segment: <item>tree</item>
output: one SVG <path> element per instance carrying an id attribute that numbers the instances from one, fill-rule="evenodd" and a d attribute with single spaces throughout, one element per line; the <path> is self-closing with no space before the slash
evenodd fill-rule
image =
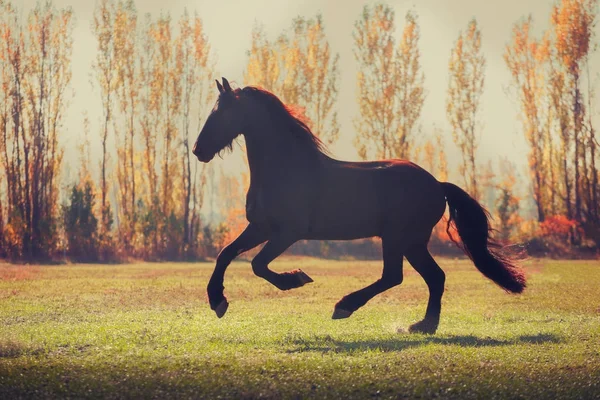
<path id="1" fill-rule="evenodd" d="M 398 100 L 401 110 L 397 117 L 399 120 L 399 131 L 395 148 L 395 152 L 398 158 L 409 158 L 410 142 L 413 138 L 416 128 L 416 124 L 421 113 L 425 96 L 424 89 L 424 74 L 421 69 L 420 60 L 420 52 L 418 48 L 418 44 L 420 37 L 420 29 L 417 23 L 417 16 L 411 12 L 406 13 L 406 21 L 398 51 L 398 58 L 396 67 L 398 76 L 398 80 L 396 83 L 398 87 Z"/>
<path id="2" fill-rule="evenodd" d="M 507 243 L 518 226 L 521 221 L 519 214 L 519 198 L 514 195 L 516 180 L 514 173 L 516 166 L 507 159 L 500 159 L 498 164 L 500 173 L 499 174 L 501 180 L 497 187 L 499 194 L 496 199 L 496 205 L 495 209 L 497 216 L 497 226 L 499 238 L 502 242 Z"/>
<path id="3" fill-rule="evenodd" d="M 466 191 L 478 200 L 480 195 L 477 184 L 477 167 L 476 154 L 480 138 L 480 123 L 478 119 L 478 114 L 484 86 L 484 77 L 485 59 L 481 50 L 481 35 L 476 20 L 472 19 L 469 23 L 466 32 L 461 32 L 452 50 L 449 65 L 450 76 L 447 101 L 447 115 L 452 129 L 453 139 L 461 151 L 462 161 L 460 172 L 464 177 Z"/>
<path id="4" fill-rule="evenodd" d="M 493 209 L 496 203 L 497 198 L 497 194 L 496 179 L 497 177 L 493 167 L 492 160 L 488 160 L 488 162 L 480 166 L 480 170 L 478 173 L 478 191 L 480 198 L 480 202 L 488 209 Z"/>
<path id="5" fill-rule="evenodd" d="M 110 210 L 110 198 L 115 198 L 118 221 L 119 249 L 122 253 L 146 257 L 159 257 L 174 258 L 194 254 L 199 234 L 199 210 L 202 200 L 203 177 L 194 178 L 198 175 L 197 165 L 191 163 L 189 143 L 193 128 L 199 129 L 206 107 L 213 98 L 213 92 L 206 90 L 212 79 L 212 57 L 199 15 L 191 16 L 186 9 L 175 26 L 170 15 L 164 14 L 155 19 L 148 15 L 139 23 L 133 0 L 104 0 L 97 6 L 94 30 L 99 42 L 99 54 L 95 63 L 95 68 L 104 110 L 103 148 L 101 185 L 104 201 L 103 209 Z M 110 133 L 114 134 L 116 162 L 111 166 L 107 144 Z M 106 184 L 111 170 L 117 174 L 113 193 Z M 104 213 L 106 235 L 110 232 L 110 222 Z M 198 126 L 192 127 L 194 114 L 198 114 Z"/>
<path id="6" fill-rule="evenodd" d="M 311 128 L 327 143 L 332 143 L 336 141 L 339 133 L 339 126 L 337 120 L 337 113 L 333 109 L 337 98 L 339 83 L 339 54 L 333 55 L 326 37 L 323 22 L 321 15 L 317 15 L 315 19 L 296 18 L 293 23 L 294 29 L 293 44 L 287 54 L 294 56 L 295 66 L 300 72 L 296 74 L 290 74 L 295 80 L 290 79 L 288 84 L 299 88 L 299 100 L 297 104 L 305 109 L 305 114 L 311 124 Z M 293 70 L 293 60 L 287 70 Z"/>
<path id="7" fill-rule="evenodd" d="M 139 109 L 139 97 L 140 87 L 138 77 L 139 66 L 137 56 L 139 49 L 137 39 L 137 13 L 132 0 L 118 2 L 115 8 L 114 29 L 114 60 L 116 71 L 115 95 L 118 106 L 120 124 L 116 124 L 115 137 L 117 160 L 118 199 L 119 231 L 120 242 L 128 252 L 132 251 L 137 215 L 136 207 L 138 192 L 136 185 L 139 180 L 136 165 L 135 149 L 137 126 L 136 121 Z"/>
<path id="8" fill-rule="evenodd" d="M 441 182 L 448 180 L 448 166 L 447 157 L 444 149 L 445 145 L 442 134 L 437 128 L 434 132 L 434 136 L 426 141 L 422 148 L 423 158 L 423 167 L 436 177 Z"/>
<path id="9" fill-rule="evenodd" d="M 100 231 L 102 236 L 108 236 L 112 225 L 112 213 L 108 197 L 107 175 L 108 171 L 108 146 L 109 128 L 112 118 L 117 80 L 117 74 L 115 56 L 115 37 L 113 33 L 115 29 L 115 4 L 113 0 L 101 0 L 94 12 L 94 18 L 92 26 L 92 30 L 98 42 L 98 50 L 93 67 L 96 73 L 96 78 L 100 91 L 103 114 L 103 126 L 101 134 L 102 150 L 102 156 L 100 164 L 101 182 L 100 186 L 101 194 L 101 216 Z"/>
<path id="10" fill-rule="evenodd" d="M 558 4 L 554 4 L 551 21 L 553 26 L 557 62 L 565 75 L 566 91 L 565 95 L 571 99 L 572 130 L 574 182 L 574 216 L 578 222 L 582 220 L 582 170 L 586 171 L 585 142 L 583 128 L 585 113 L 585 109 L 581 91 L 581 78 L 582 66 L 587 59 L 595 14 L 596 0 L 563 0 Z"/>
<path id="11" fill-rule="evenodd" d="M 72 186 L 69 202 L 63 206 L 63 212 L 64 224 L 67 241 L 67 248 L 69 256 L 74 260 L 81 261 L 97 261 L 98 242 L 97 228 L 98 222 L 94 213 L 95 199 L 91 183 L 88 179 L 82 186 L 76 185 Z"/>
<path id="12" fill-rule="evenodd" d="M 143 189 L 143 193 L 137 205 L 138 212 L 142 214 L 141 229 L 143 237 L 144 256 L 148 256 L 157 252 L 158 245 L 158 226 L 157 222 L 159 211 L 158 174 L 156 166 L 157 158 L 157 132 L 156 128 L 159 121 L 159 115 L 154 111 L 157 103 L 156 92 L 153 88 L 154 80 L 153 69 L 156 62 L 154 39 L 151 33 L 153 26 L 151 15 L 147 15 L 140 33 L 141 39 L 141 50 L 139 54 L 139 75 L 138 79 L 141 89 L 139 96 L 140 108 L 140 124 L 142 140 L 142 160 L 144 181 L 148 183 Z"/>
<path id="13" fill-rule="evenodd" d="M 98 207 L 90 163 L 89 120 L 84 116 L 83 139 L 79 144 L 81 166 L 76 184 L 70 187 L 67 203 L 59 207 L 59 175 L 63 154 L 59 139 L 67 104 L 72 42 L 72 14 L 70 9 L 57 11 L 49 1 L 37 5 L 27 16 L 26 25 L 22 22 L 19 11 L 8 1 L 0 0 L 0 129 L 0 256 L 37 258 L 51 256 L 59 247 L 58 233 L 60 225 L 67 236 L 66 250 L 75 258 L 81 259 L 93 254 L 102 260 L 116 255 L 170 258 L 197 256 L 200 236 L 200 209 L 203 199 L 204 171 L 191 162 L 189 142 L 201 127 L 207 106 L 214 98 L 212 87 L 213 64 L 209 46 L 200 17 L 185 11 L 176 27 L 167 14 L 155 19 L 148 15 L 140 24 L 133 0 L 101 0 L 95 9 L 92 30 L 99 47 L 92 69 L 102 103 L 100 166 L 98 182 Z M 115 206 L 116 230 L 111 226 Z"/>
<path id="14" fill-rule="evenodd" d="M 539 222 L 543 222 L 546 214 L 547 201 L 544 194 L 545 190 L 544 183 L 547 173 L 547 167 L 544 161 L 544 149 L 552 144 L 546 142 L 549 138 L 545 131 L 549 126 L 543 122 L 547 119 L 544 114 L 548 108 L 544 107 L 545 85 L 545 73 L 549 42 L 546 38 L 540 42 L 531 37 L 532 16 L 529 17 L 514 26 L 511 41 L 506 47 L 504 58 L 513 78 L 513 84 L 517 91 L 521 107 L 521 118 L 525 134 L 530 150 L 528 157 L 530 173 L 533 185 L 533 194 L 538 213 L 537 218 Z"/>
<path id="15" fill-rule="evenodd" d="M 0 157 L 6 184 L 6 224 L 2 223 L 10 238 L 2 238 L 10 255 L 17 257 L 40 258 L 52 255 L 57 246 L 57 224 L 58 216 L 59 176 L 63 152 L 58 139 L 67 104 L 67 89 L 71 80 L 70 62 L 72 46 L 72 13 L 70 9 L 57 10 L 50 2 L 39 3 L 27 14 L 26 28 L 19 16 L 19 12 L 9 1 L 0 1 L 0 29 L 3 39 L 0 46 L 0 67 L 2 90 L 0 94 Z M 0 220 L 4 217 L 0 211 Z"/>
<path id="16" fill-rule="evenodd" d="M 327 143 L 332 143 L 338 138 L 339 128 L 337 113 L 334 109 L 339 86 L 339 54 L 332 54 L 326 35 L 322 17 L 319 13 L 315 18 L 298 17 L 292 21 L 291 33 L 284 32 L 274 41 L 269 41 L 262 25 L 255 25 L 252 32 L 252 44 L 248 54 L 248 60 L 244 78 L 245 84 L 259 86 L 276 94 L 287 104 L 301 108 L 310 128 Z"/>
<path id="17" fill-rule="evenodd" d="M 244 80 L 245 84 L 258 86 L 270 91 L 277 93 L 280 88 L 279 84 L 280 68 L 279 61 L 275 47 L 268 39 L 263 25 L 256 23 L 253 28 L 251 35 L 251 49 L 247 52 L 248 58 L 246 69 L 244 73 Z"/>
<path id="18" fill-rule="evenodd" d="M 174 184 L 176 180 L 174 162 L 177 158 L 177 149 L 172 147 L 176 134 L 177 128 L 175 124 L 180 112 L 181 100 L 181 84 L 177 78 L 181 71 L 181 66 L 174 61 L 173 51 L 171 17 L 163 14 L 152 26 L 150 31 L 156 47 L 155 60 L 153 67 L 153 80 L 152 91 L 156 103 L 154 109 L 159 123 L 154 127 L 162 133 L 162 142 L 159 146 L 161 159 L 160 174 L 160 185 L 162 189 L 159 193 L 160 199 L 159 203 L 162 216 L 166 218 L 173 212 L 174 200 Z"/>
<path id="19" fill-rule="evenodd" d="M 557 174 L 562 179 L 562 206 L 569 220 L 573 219 L 572 204 L 572 171 L 569 160 L 570 149 L 572 144 L 570 125 L 570 107 L 569 102 L 565 95 L 567 91 L 565 87 L 566 83 L 566 76 L 557 64 L 553 54 L 550 59 L 550 73 L 548 85 L 549 101 L 554 117 L 552 123 L 558 131 L 559 143 L 556 154 L 560 166 L 560 170 Z"/>
<path id="20" fill-rule="evenodd" d="M 410 147 L 421 111 L 424 99 L 424 75 L 421 70 L 418 43 L 420 35 L 416 16 L 411 12 L 406 13 L 406 23 L 399 45 L 396 46 L 394 19 L 394 11 L 388 5 L 378 4 L 372 9 L 365 5 L 360 19 L 355 23 L 354 40 L 354 55 L 359 65 L 358 82 L 358 98 L 360 117 L 354 121 L 358 133 L 355 143 L 361 157 L 365 159 L 374 156 L 378 158 L 410 158 Z"/>
<path id="21" fill-rule="evenodd" d="M 197 179 L 198 163 L 193 164 L 195 168 L 193 177 L 190 156 L 190 127 L 192 123 L 191 108 L 198 104 L 200 110 L 195 110 L 199 114 L 196 132 L 200 130 L 202 111 L 214 99 L 213 92 L 208 86 L 212 81 L 213 68 L 210 64 L 210 47 L 203 31 L 203 25 L 201 19 L 196 15 L 191 19 L 186 9 L 179 21 L 179 35 L 176 41 L 176 55 L 177 63 L 181 65 L 182 104 L 180 137 L 182 148 L 181 164 L 183 169 L 183 189 L 182 194 L 184 234 L 184 252 L 189 253 L 195 251 L 195 238 L 199 234 L 198 230 L 194 231 L 199 221 L 199 211 L 202 197 L 196 188 L 204 184 L 197 185 Z"/>
<path id="22" fill-rule="evenodd" d="M 560 173 L 563 184 L 563 202 L 568 220 L 575 220 L 590 235 L 600 242 L 600 208 L 598 200 L 597 169 L 597 140 L 590 115 L 592 110 L 586 109 L 584 93 L 582 89 L 582 75 L 588 66 L 597 8 L 597 0 L 562 0 L 553 6 L 551 18 L 551 47 L 549 55 L 550 76 L 548 84 L 552 109 L 555 114 L 555 125 L 559 133 L 560 145 L 557 153 L 561 161 Z M 571 240 L 575 243 L 580 241 L 579 230 L 573 230 Z M 588 107 L 591 108 L 591 90 L 588 81 Z"/>

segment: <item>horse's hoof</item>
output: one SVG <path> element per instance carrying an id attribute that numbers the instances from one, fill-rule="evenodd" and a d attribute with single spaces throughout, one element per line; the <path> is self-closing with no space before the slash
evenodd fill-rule
<path id="1" fill-rule="evenodd" d="M 434 334 L 436 332 L 437 328 L 437 324 L 425 321 L 421 321 L 412 325 L 408 328 L 409 333 Z"/>
<path id="2" fill-rule="evenodd" d="M 302 270 L 298 270 L 296 273 L 297 278 L 302 286 L 308 283 L 310 283 L 314 282 L 314 280 L 304 272 Z"/>
<path id="3" fill-rule="evenodd" d="M 343 319 L 347 318 L 351 316 L 353 312 L 338 308 L 335 308 L 332 317 L 332 319 Z"/>
<path id="4" fill-rule="evenodd" d="M 282 272 L 277 280 L 272 283 L 278 288 L 285 291 L 301 287 L 308 283 L 314 282 L 312 281 L 314 280 L 301 270 L 297 269 L 289 272 Z"/>
<path id="5" fill-rule="evenodd" d="M 214 310 L 218 318 L 222 318 L 225 314 L 228 308 L 228 301 L 225 299 L 224 298 Z"/>

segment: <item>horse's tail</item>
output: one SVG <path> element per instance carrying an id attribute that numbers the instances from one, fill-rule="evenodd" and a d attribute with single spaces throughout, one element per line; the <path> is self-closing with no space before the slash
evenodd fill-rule
<path id="1" fill-rule="evenodd" d="M 458 186 L 447 182 L 442 184 L 448 204 L 450 216 L 448 222 L 447 231 L 450 237 L 469 257 L 481 273 L 509 292 L 516 293 L 521 293 L 526 286 L 526 280 L 522 271 L 511 257 L 501 254 L 499 245 L 490 236 L 489 213 L 473 198 Z M 450 233 L 450 227 L 453 223 L 463 244 L 457 242 Z"/>

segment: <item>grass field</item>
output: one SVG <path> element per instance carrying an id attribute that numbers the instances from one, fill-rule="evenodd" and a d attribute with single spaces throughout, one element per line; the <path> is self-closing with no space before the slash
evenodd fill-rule
<path id="1" fill-rule="evenodd" d="M 228 313 L 219 321 L 207 305 L 205 287 L 212 270 L 211 263 L 104 265 L 22 266 L 0 265 L 0 399 L 44 397 L 163 398 L 486 398 L 600 398 L 600 262 L 532 260 L 525 263 L 530 286 L 522 296 L 508 295 L 485 278 L 466 260 L 439 260 L 448 275 L 440 328 L 435 336 L 405 334 L 403 329 L 423 316 L 427 298 L 426 285 L 408 264 L 404 283 L 373 300 L 347 320 L 330 320 L 334 305 L 342 296 L 375 280 L 382 270 L 379 262 L 332 261 L 287 258 L 273 263 L 273 269 L 280 271 L 302 267 L 316 282 L 294 291 L 280 292 L 252 274 L 248 262 L 235 262 L 227 272 L 225 285 L 230 304 Z"/>

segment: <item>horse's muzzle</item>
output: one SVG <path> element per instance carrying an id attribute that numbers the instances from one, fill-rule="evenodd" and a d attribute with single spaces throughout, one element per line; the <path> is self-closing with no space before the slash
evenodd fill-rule
<path id="1" fill-rule="evenodd" d="M 211 161 L 214 156 L 210 156 L 204 153 L 201 148 L 198 147 L 197 142 L 196 142 L 193 147 L 192 152 L 197 158 L 200 162 L 202 162 L 206 163 L 210 161 Z"/>

